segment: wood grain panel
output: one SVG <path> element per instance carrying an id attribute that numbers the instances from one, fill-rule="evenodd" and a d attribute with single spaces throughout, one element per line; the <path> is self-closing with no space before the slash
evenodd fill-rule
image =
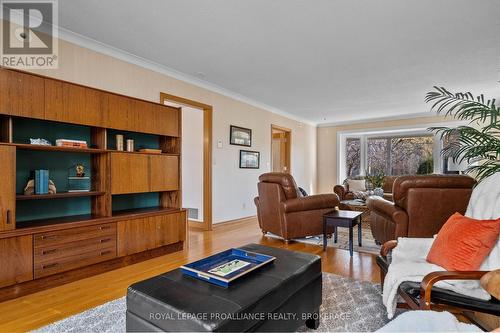
<path id="1" fill-rule="evenodd" d="M 153 219 L 156 227 L 156 246 L 158 247 L 167 245 L 175 243 L 181 241 L 181 230 L 184 226 L 184 224 L 181 224 L 180 214 L 170 214 L 168 215 L 152 217 L 149 219 Z"/>
<path id="2" fill-rule="evenodd" d="M 56 245 L 71 243 L 77 241 L 99 237 L 112 236 L 116 235 L 116 223 L 108 223 L 104 224 L 73 228 L 42 233 L 34 235 L 34 246 L 35 250 L 49 248 Z"/>
<path id="3" fill-rule="evenodd" d="M 106 110 L 105 127 L 120 130 L 126 130 L 129 128 L 129 124 L 131 120 L 129 118 L 132 114 L 132 99 L 126 98 L 125 97 L 109 93 L 107 93 L 107 100 L 108 106 Z"/>
<path id="4" fill-rule="evenodd" d="M 144 154 L 111 153 L 111 193 L 114 194 L 137 193 L 147 192 L 150 190 L 149 163 L 149 156 Z"/>
<path id="5" fill-rule="evenodd" d="M 179 156 L 150 155 L 150 190 L 154 192 L 164 191 L 179 190 Z"/>
<path id="6" fill-rule="evenodd" d="M 0 231 L 12 230 L 15 229 L 16 203 L 16 188 L 16 151 L 15 147 L 9 146 L 0 146 L 0 225 Z"/>
<path id="7" fill-rule="evenodd" d="M 43 78 L 23 73 L 0 68 L 0 113 L 5 114 L 24 117 L 28 117 L 40 119 L 44 119 L 44 80 Z"/>
<path id="8" fill-rule="evenodd" d="M 112 259 L 116 257 L 116 246 L 111 244 L 107 247 L 87 252 L 79 252 L 72 256 L 64 257 L 44 262 L 34 261 L 34 277 L 35 279 L 82 267 L 105 261 Z"/>
<path id="9" fill-rule="evenodd" d="M 152 129 L 153 133 L 166 136 L 179 137 L 180 135 L 179 121 L 180 117 L 180 109 L 161 105 L 152 104 L 152 117 L 154 126 Z"/>
<path id="10" fill-rule="evenodd" d="M 155 219 L 149 218 L 142 219 L 136 219 L 119 222 L 117 228 L 117 252 L 118 256 L 124 256 L 152 249 L 156 247 L 156 228 Z"/>
<path id="11" fill-rule="evenodd" d="M 45 119 L 70 123 L 102 127 L 104 124 L 104 116 L 106 113 L 108 94 L 102 92 L 94 89 L 68 83 L 49 79 L 45 79 Z"/>
<path id="12" fill-rule="evenodd" d="M 55 244 L 49 246 L 34 248 L 34 257 L 35 265 L 38 263 L 47 263 L 59 259 L 97 250 L 112 247 L 116 247 L 116 233 L 111 235 L 103 235 L 99 237 L 88 239 L 88 238 L 68 243 Z"/>
<path id="13" fill-rule="evenodd" d="M 21 282 L 28 281 L 33 279 L 33 260 L 32 235 L 23 236 L 4 239 L 0 239 L 0 288 Z"/>

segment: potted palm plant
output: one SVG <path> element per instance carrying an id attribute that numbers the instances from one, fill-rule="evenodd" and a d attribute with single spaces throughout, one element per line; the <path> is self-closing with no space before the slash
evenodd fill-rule
<path id="1" fill-rule="evenodd" d="M 438 113 L 451 116 L 458 120 L 467 120 L 469 124 L 453 128 L 447 127 L 431 127 L 428 129 L 440 135 L 442 140 L 454 137 L 447 146 L 442 149 L 441 153 L 444 157 L 451 158 L 454 163 L 461 163 L 466 162 L 468 166 L 464 172 L 468 174 L 473 174 L 479 182 L 487 177 L 500 171 L 500 107 L 496 106 L 495 99 L 485 101 L 483 94 L 475 98 L 470 92 L 462 93 L 453 93 L 441 87 L 434 87 L 435 91 L 427 92 L 425 99 L 426 103 L 434 102 L 431 109 Z"/>

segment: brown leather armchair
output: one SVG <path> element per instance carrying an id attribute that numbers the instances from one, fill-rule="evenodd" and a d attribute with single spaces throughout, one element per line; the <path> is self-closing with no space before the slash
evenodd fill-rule
<path id="1" fill-rule="evenodd" d="M 355 199 L 354 193 L 350 190 L 348 184 L 344 183 L 345 184 L 335 185 L 333 189 L 334 193 L 338 195 L 340 201 L 347 200 L 351 200 Z M 392 192 L 393 184 L 397 176 L 386 176 L 384 180 L 383 191 L 384 189 L 384 198 L 388 200 L 392 201 Z M 352 179 L 364 179 L 363 175 Z"/>
<path id="2" fill-rule="evenodd" d="M 393 195 L 394 203 L 379 197 L 372 196 L 367 201 L 367 205 L 371 212 L 370 223 L 372 234 L 377 242 L 382 243 L 402 237 L 431 237 L 437 233 L 450 216 L 456 212 L 465 213 L 475 181 L 472 177 L 460 175 L 427 175 L 423 176 L 399 176 L 393 183 Z"/>
<path id="3" fill-rule="evenodd" d="M 298 238 L 322 234 L 322 218 L 325 213 L 331 211 L 334 207 L 339 205 L 339 200 L 337 194 L 322 194 L 303 197 L 299 193 L 298 188 L 292 176 L 285 173 L 266 173 L 259 176 L 258 190 L 259 196 L 254 199 L 257 209 L 258 219 L 260 227 L 263 233 L 270 232 L 283 238 L 288 241 L 294 238 Z"/>

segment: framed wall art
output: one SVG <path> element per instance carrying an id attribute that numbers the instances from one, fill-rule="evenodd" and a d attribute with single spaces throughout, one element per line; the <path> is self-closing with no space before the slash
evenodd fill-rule
<path id="1" fill-rule="evenodd" d="M 230 127 L 230 144 L 233 145 L 245 146 L 250 147 L 252 143 L 252 130 L 250 129 L 240 127 L 232 125 Z"/>
<path id="2" fill-rule="evenodd" d="M 239 167 L 243 169 L 259 169 L 260 167 L 260 152 L 255 151 L 241 150 L 240 149 Z"/>

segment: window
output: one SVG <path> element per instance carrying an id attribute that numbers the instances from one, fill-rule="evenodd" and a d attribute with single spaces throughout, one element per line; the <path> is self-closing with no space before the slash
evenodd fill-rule
<path id="1" fill-rule="evenodd" d="M 346 138 L 346 173 L 348 177 L 352 177 L 360 175 L 361 165 L 361 142 L 360 138 Z"/>
<path id="2" fill-rule="evenodd" d="M 425 130 L 416 132 L 402 133 L 395 132 L 391 133 L 386 131 L 383 133 L 365 133 L 357 135 L 350 134 L 345 136 L 341 141 L 344 148 L 339 157 L 341 162 L 340 171 L 339 175 L 342 179 L 355 177 L 360 175 L 384 173 L 386 175 L 392 175 L 396 176 L 401 175 L 430 174 L 441 168 L 442 162 L 439 158 L 439 150 L 441 145 L 441 141 Z M 437 164 L 436 169 L 434 165 L 434 155 L 436 156 Z"/>
<path id="3" fill-rule="evenodd" d="M 402 175 L 425 174 L 433 173 L 433 156 L 434 136 L 406 136 L 404 137 L 393 137 L 371 138 L 367 138 L 367 160 L 368 172 L 372 174 L 382 172 L 387 175 Z"/>

